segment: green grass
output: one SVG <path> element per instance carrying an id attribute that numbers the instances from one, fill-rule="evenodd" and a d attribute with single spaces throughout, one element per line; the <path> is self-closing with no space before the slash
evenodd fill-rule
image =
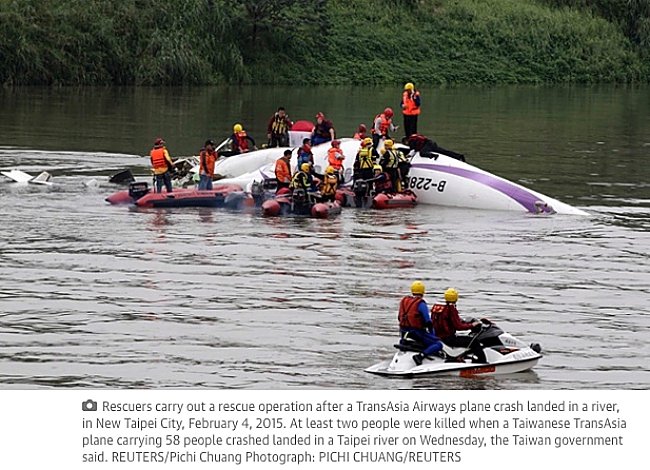
<path id="1" fill-rule="evenodd" d="M 647 82 L 650 78 L 643 24 L 631 34 L 629 23 L 614 18 L 609 21 L 592 8 L 570 9 L 558 0 L 355 0 L 263 1 L 286 5 L 274 21 L 281 21 L 280 27 L 271 27 L 270 21 L 262 22 L 254 43 L 251 39 L 251 20 L 239 1 L 212 0 L 0 0 L 0 83 L 7 85 L 188 85 L 234 83 L 371 84 L 412 82 L 438 84 L 451 84 Z M 313 14 L 313 4 L 320 4 L 320 15 Z"/>

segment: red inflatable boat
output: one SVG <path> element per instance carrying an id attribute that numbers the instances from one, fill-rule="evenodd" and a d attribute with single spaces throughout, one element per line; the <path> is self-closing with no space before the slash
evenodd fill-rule
<path id="1" fill-rule="evenodd" d="M 341 206 L 339 201 L 310 203 L 303 193 L 299 192 L 293 195 L 287 188 L 279 191 L 275 198 L 264 201 L 261 207 L 263 216 L 285 216 L 289 215 L 313 217 L 316 218 L 327 218 L 341 213 Z"/>
<path id="2" fill-rule="evenodd" d="M 346 187 L 338 190 L 336 194 L 336 200 L 344 207 L 371 208 L 379 209 L 402 208 L 414 207 L 417 203 L 417 197 L 412 191 L 408 190 L 391 193 L 384 193 L 365 195 L 361 192 L 357 193 L 351 188 Z"/>
<path id="3" fill-rule="evenodd" d="M 409 190 L 392 193 L 380 193 L 374 196 L 372 200 L 372 207 L 378 209 L 402 208 L 413 207 L 417 204 L 417 196 Z"/>
<path id="4" fill-rule="evenodd" d="M 132 183 L 128 190 L 119 191 L 105 199 L 111 204 L 134 204 L 140 207 L 157 208 L 184 207 L 224 207 L 226 197 L 230 192 L 237 191 L 243 191 L 241 187 L 233 184 L 216 186 L 211 190 L 205 190 L 199 191 L 195 189 L 175 189 L 170 194 L 165 191 L 158 193 L 151 192 L 146 182 Z"/>

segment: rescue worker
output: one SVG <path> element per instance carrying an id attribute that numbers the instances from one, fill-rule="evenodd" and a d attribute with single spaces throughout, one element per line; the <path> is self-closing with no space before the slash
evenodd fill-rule
<path id="1" fill-rule="evenodd" d="M 366 137 L 361 143 L 361 147 L 357 153 L 354 164 L 354 179 L 361 179 L 365 180 L 370 179 L 374 176 L 373 167 L 376 161 L 379 156 L 372 144 L 373 143 L 372 138 Z"/>
<path id="2" fill-rule="evenodd" d="M 456 332 L 460 330 L 468 330 L 480 325 L 481 321 L 465 322 L 461 319 L 456 306 L 458 299 L 458 291 L 453 288 L 448 288 L 444 294 L 445 304 L 434 304 L 431 310 L 432 323 L 437 334 L 443 343 L 451 347 L 458 348 L 467 348 L 473 345 L 471 352 L 477 356 L 478 362 L 486 362 L 485 355 L 479 343 L 472 341 L 472 337 L 462 335 L 457 337 Z"/>
<path id="3" fill-rule="evenodd" d="M 250 151 L 250 146 L 252 146 L 254 150 L 259 150 L 258 149 L 253 138 L 246 133 L 241 124 L 235 124 L 233 127 L 233 134 L 229 137 L 232 144 L 232 155 L 243 153 Z"/>
<path id="4" fill-rule="evenodd" d="M 410 161 L 410 157 L 406 155 L 401 151 L 399 151 L 398 156 L 399 160 L 398 165 L 399 174 L 401 179 L 399 187 L 400 192 L 402 190 L 408 189 L 409 183 L 408 175 L 410 171 L 411 165 Z"/>
<path id="5" fill-rule="evenodd" d="M 293 123 L 286 114 L 284 107 L 279 107 L 277 111 L 270 119 L 267 125 L 267 129 L 268 147 L 285 147 L 289 146 L 289 137 L 288 132 L 293 125 Z"/>
<path id="6" fill-rule="evenodd" d="M 335 175 L 335 170 L 332 166 L 328 166 L 325 171 L 322 182 L 319 187 L 320 192 L 322 197 L 321 200 L 324 201 L 331 201 L 333 202 L 336 198 L 336 193 L 338 189 L 339 180 L 336 174 Z"/>
<path id="7" fill-rule="evenodd" d="M 301 212 L 319 199 L 320 195 L 317 191 L 318 189 L 311 173 L 311 167 L 308 163 L 304 163 L 300 166 L 300 170 L 295 173 L 290 184 L 290 189 L 292 192 L 292 202 L 294 211 Z"/>
<path id="8" fill-rule="evenodd" d="M 425 293 L 425 285 L 420 281 L 414 281 L 411 286 L 411 295 L 406 296 L 400 301 L 398 317 L 400 332 L 400 342 L 402 343 L 410 339 L 416 341 L 424 346 L 424 350 L 420 353 L 412 357 L 417 366 L 421 365 L 425 356 L 430 356 L 440 352 L 443 348 L 443 344 L 436 336 L 434 331 L 429 313 L 428 307 L 423 297 Z"/>
<path id="9" fill-rule="evenodd" d="M 373 122 L 373 128 L 371 129 L 373 145 L 377 149 L 379 145 L 379 141 L 381 138 L 388 139 L 390 138 L 389 132 L 393 132 L 398 129 L 399 126 L 394 126 L 392 122 L 392 118 L 394 114 L 392 108 L 387 108 L 381 113 L 376 116 Z"/>
<path id="10" fill-rule="evenodd" d="M 422 135 L 417 134 L 413 134 L 409 137 L 405 137 L 402 142 L 411 149 L 408 157 L 412 157 L 418 151 L 423 158 L 433 158 L 435 161 L 438 157 L 437 153 L 442 153 L 455 159 L 465 162 L 466 160 L 464 155 L 439 147 L 436 142 Z"/>
<path id="11" fill-rule="evenodd" d="M 374 174 L 372 179 L 366 181 L 370 182 L 370 181 L 374 182 L 374 188 L 376 193 L 393 193 L 394 191 L 391 179 L 389 174 L 383 171 L 382 167 L 378 164 L 373 167 Z"/>
<path id="12" fill-rule="evenodd" d="M 299 171 L 294 174 L 290 184 L 290 188 L 293 192 L 298 189 L 302 189 L 309 193 L 313 193 L 317 191 L 317 188 L 313 177 L 311 174 L 311 166 L 307 163 L 303 163 L 300 167 Z"/>
<path id="13" fill-rule="evenodd" d="M 155 188 L 157 193 L 163 192 L 162 191 L 163 182 L 168 193 L 173 192 L 171 180 L 174 164 L 165 146 L 165 141 L 161 138 L 157 138 L 154 143 L 154 147 L 150 152 L 150 157 L 153 169 L 155 181 Z"/>
<path id="14" fill-rule="evenodd" d="M 328 163 L 333 169 L 337 177 L 340 184 L 343 184 L 344 172 L 343 163 L 345 156 L 340 148 L 340 141 L 335 139 L 331 143 L 331 147 L 328 151 Z"/>
<path id="15" fill-rule="evenodd" d="M 335 131 L 332 122 L 326 119 L 324 114 L 322 112 L 318 112 L 316 116 L 316 126 L 313 128 L 311 138 L 311 145 L 314 146 L 324 142 L 327 142 L 335 139 Z"/>
<path id="16" fill-rule="evenodd" d="M 199 172 L 200 178 L 197 190 L 213 190 L 213 182 L 215 163 L 218 157 L 217 153 L 214 149 L 214 142 L 211 140 L 207 140 L 204 145 L 204 149 L 199 154 L 200 161 L 199 163 L 200 167 Z"/>
<path id="17" fill-rule="evenodd" d="M 396 191 L 401 191 L 401 176 L 399 170 L 400 154 L 403 158 L 403 152 L 400 150 L 394 147 L 394 143 L 391 139 L 387 139 L 384 143 L 384 147 L 382 155 L 379 160 L 379 163 L 383 169 L 390 177 L 393 189 Z"/>
<path id="18" fill-rule="evenodd" d="M 421 100 L 419 91 L 415 90 L 414 84 L 409 82 L 405 84 L 401 104 L 404 121 L 404 130 L 407 138 L 414 134 L 417 134 L 417 123 L 420 112 Z"/>
<path id="19" fill-rule="evenodd" d="M 367 128 L 365 124 L 360 124 L 358 130 L 354 135 L 353 138 L 356 140 L 364 140 L 367 136 Z"/>
<path id="20" fill-rule="evenodd" d="M 314 159 L 310 144 L 311 140 L 310 138 L 303 139 L 303 144 L 298 150 L 298 154 L 297 167 L 300 168 L 303 163 L 308 163 L 313 166 Z"/>
<path id="21" fill-rule="evenodd" d="M 277 186 L 276 193 L 283 188 L 289 188 L 291 181 L 292 177 L 291 172 L 291 155 L 292 151 L 288 149 L 284 151 L 283 156 L 276 160 L 275 169 L 275 174 L 277 182 Z"/>

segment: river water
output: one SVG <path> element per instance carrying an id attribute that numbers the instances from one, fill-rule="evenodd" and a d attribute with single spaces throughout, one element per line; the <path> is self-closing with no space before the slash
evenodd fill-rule
<path id="1" fill-rule="evenodd" d="M 221 141 L 238 121 L 262 144 L 268 117 L 282 104 L 294 119 L 311 119 L 320 110 L 333 120 L 340 136 L 351 135 L 361 121 L 369 124 L 376 113 L 399 102 L 399 87 L 131 89 L 21 89 L 0 91 L 0 168 L 53 173 L 54 186 L 21 186 L 0 178 L 0 388 L 48 388 L 52 387 L 306 389 L 342 388 L 547 389 L 647 389 L 650 382 L 650 170 L 650 87 L 600 87 L 424 88 L 420 132 L 467 156 L 468 162 L 591 213 L 585 217 L 466 210 L 423 206 L 403 211 L 346 211 L 333 220 L 270 219 L 209 209 L 136 210 L 103 202 L 116 189 L 106 177 L 125 167 L 148 179 L 147 155 L 154 137 L 164 137 L 173 156 L 195 154 L 208 136 Z M 524 341 L 541 343 L 545 356 L 533 371 L 494 378 L 424 378 L 391 380 L 367 374 L 362 369 L 394 354 L 397 303 L 415 279 L 426 282 L 428 302 L 440 301 L 447 286 L 459 289 L 461 314 L 490 318 Z"/>

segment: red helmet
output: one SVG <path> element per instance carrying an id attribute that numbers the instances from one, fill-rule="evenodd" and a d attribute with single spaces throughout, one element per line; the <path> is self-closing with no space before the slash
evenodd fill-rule
<path id="1" fill-rule="evenodd" d="M 318 112 L 316 115 L 316 119 L 320 118 L 325 119 L 325 115 L 321 112 Z"/>
<path id="2" fill-rule="evenodd" d="M 384 111 L 384 115 L 389 118 L 393 116 L 394 114 L 393 110 L 390 108 L 386 108 Z"/>
<path id="3" fill-rule="evenodd" d="M 158 138 L 154 141 L 154 145 L 163 145 L 165 143 L 163 139 L 162 138 Z"/>
<path id="4" fill-rule="evenodd" d="M 367 130 L 367 128 L 365 124 L 360 124 L 359 127 L 358 132 L 366 132 Z"/>
<path id="5" fill-rule="evenodd" d="M 332 140 L 331 143 L 332 147 L 338 147 L 340 145 L 340 141 L 338 140 Z"/>

